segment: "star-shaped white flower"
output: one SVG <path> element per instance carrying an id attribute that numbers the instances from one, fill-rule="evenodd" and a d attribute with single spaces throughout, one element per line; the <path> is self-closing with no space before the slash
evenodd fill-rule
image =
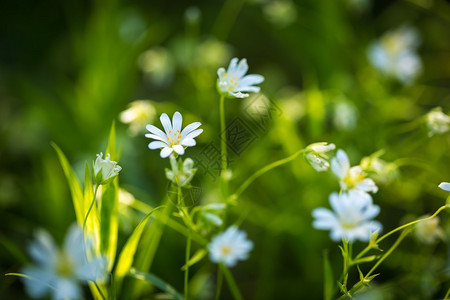
<path id="1" fill-rule="evenodd" d="M 360 166 L 356 166 L 350 167 L 349 159 L 347 155 L 344 151 L 339 149 L 336 154 L 336 155 L 331 161 L 331 168 L 333 172 L 340 180 L 340 185 L 341 189 L 345 191 L 353 189 L 357 189 L 366 192 L 371 192 L 376 193 L 378 190 L 378 188 L 373 180 L 369 178 L 367 178 L 365 173 Z"/>
<path id="2" fill-rule="evenodd" d="M 371 233 L 382 231 L 382 226 L 379 222 L 371 220 L 379 214 L 379 206 L 373 204 L 371 196 L 364 192 L 356 190 L 352 190 L 347 193 L 342 194 L 332 193 L 329 198 L 329 202 L 334 211 L 324 208 L 317 208 L 313 210 L 312 214 L 314 218 L 313 227 L 320 230 L 330 230 L 330 238 L 334 241 L 339 241 L 342 239 L 352 242 L 356 240 L 365 241 L 369 241 Z"/>
<path id="3" fill-rule="evenodd" d="M 37 265 L 25 267 L 22 272 L 29 277 L 24 279 L 25 287 L 30 296 L 40 298 L 51 292 L 53 299 L 82 299 L 82 290 L 79 284 L 89 281 L 103 280 L 106 276 L 106 259 L 103 257 L 98 257 L 87 260 L 84 242 L 83 233 L 79 226 L 73 225 L 69 230 L 66 236 L 63 249 L 58 249 L 53 239 L 46 231 L 42 230 L 37 231 L 35 235 L 36 240 L 30 245 L 29 253 Z"/>
<path id="4" fill-rule="evenodd" d="M 181 131 L 182 123 L 182 116 L 179 112 L 175 112 L 171 121 L 167 114 L 163 113 L 160 118 L 160 120 L 164 128 L 165 132 L 152 125 L 148 124 L 145 128 L 151 132 L 144 135 L 147 137 L 156 140 L 148 144 L 149 149 L 161 149 L 160 154 L 162 158 L 166 158 L 174 151 L 180 155 L 184 155 L 185 148 L 182 146 L 188 147 L 196 145 L 194 138 L 202 133 L 204 129 L 196 129 L 202 124 L 199 122 L 195 122 L 188 125 Z"/>
<path id="5" fill-rule="evenodd" d="M 224 232 L 214 237 L 208 246 L 211 261 L 216 263 L 223 262 L 227 267 L 232 267 L 236 264 L 238 260 L 243 260 L 247 259 L 249 253 L 253 247 L 253 243 L 247 239 L 247 236 L 245 232 L 241 231 L 235 226 L 231 226 Z"/>
<path id="6" fill-rule="evenodd" d="M 260 75 L 255 74 L 245 75 L 248 70 L 248 65 L 246 59 L 242 59 L 238 64 L 238 58 L 233 58 L 230 62 L 228 69 L 226 70 L 223 68 L 219 68 L 217 73 L 218 75 L 217 86 L 219 93 L 227 97 L 236 98 L 245 98 L 250 95 L 242 92 L 259 92 L 261 88 L 253 85 L 258 84 L 264 81 L 264 77 Z"/>

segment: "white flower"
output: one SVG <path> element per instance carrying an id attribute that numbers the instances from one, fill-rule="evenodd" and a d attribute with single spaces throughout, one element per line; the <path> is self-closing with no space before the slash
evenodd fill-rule
<path id="1" fill-rule="evenodd" d="M 185 150 L 184 146 L 188 147 L 196 145 L 194 138 L 202 133 L 204 129 L 196 129 L 202 124 L 199 122 L 195 122 L 188 125 L 181 131 L 182 123 L 182 116 L 179 112 L 175 112 L 171 121 L 167 114 L 163 113 L 160 118 L 160 120 L 164 128 L 165 132 L 152 125 L 149 124 L 145 127 L 151 132 L 144 135 L 148 138 L 157 140 L 149 143 L 148 147 L 151 149 L 157 149 L 161 148 L 160 156 L 163 158 L 167 157 L 174 151 L 180 155 L 183 155 Z"/>
<path id="2" fill-rule="evenodd" d="M 130 103 L 128 107 L 125 111 L 121 112 L 120 117 L 121 122 L 125 123 L 130 125 L 129 130 L 130 135 L 135 135 L 139 132 L 144 129 L 147 122 L 154 119 L 156 112 L 154 107 L 149 100 L 137 100 Z"/>
<path id="3" fill-rule="evenodd" d="M 103 280 L 106 275 L 106 259 L 103 257 L 97 257 L 87 261 L 82 229 L 78 226 L 73 224 L 70 228 L 66 236 L 63 249 L 58 249 L 50 235 L 45 230 L 40 230 L 35 233 L 35 241 L 30 245 L 29 252 L 36 264 L 36 266 L 25 267 L 22 272 L 31 278 L 24 278 L 25 287 L 29 295 L 33 297 L 42 297 L 51 292 L 52 299 L 78 299 L 82 298 L 82 290 L 78 283 L 84 283 L 91 281 Z"/>
<path id="4" fill-rule="evenodd" d="M 305 156 L 306 159 L 315 170 L 320 172 L 328 170 L 330 165 L 328 161 L 329 157 L 325 153 L 335 149 L 335 144 L 328 144 L 325 142 L 315 143 L 310 145 L 306 147 Z"/>
<path id="5" fill-rule="evenodd" d="M 231 226 L 224 232 L 214 237 L 208 246 L 208 249 L 210 253 L 210 260 L 216 263 L 223 262 L 227 267 L 232 267 L 236 264 L 238 260 L 244 260 L 248 258 L 248 253 L 253 249 L 253 244 L 251 241 L 247 240 L 247 236 L 245 232 L 241 231 L 235 226 Z"/>
<path id="6" fill-rule="evenodd" d="M 105 159 L 103 159 L 103 153 L 97 154 L 97 158 L 94 163 L 94 179 L 96 183 L 102 185 L 107 183 L 114 179 L 122 169 L 115 161 L 110 161 L 110 154 L 107 154 Z"/>
<path id="7" fill-rule="evenodd" d="M 450 191 L 450 183 L 446 182 L 442 182 L 439 184 L 439 188 L 441 188 L 441 189 L 446 191 Z"/>
<path id="8" fill-rule="evenodd" d="M 250 95 L 242 92 L 259 92 L 261 88 L 253 85 L 258 84 L 264 81 L 264 77 L 260 75 L 254 74 L 244 76 L 248 70 L 248 67 L 246 59 L 242 59 L 238 64 L 238 58 L 233 58 L 230 62 L 228 69 L 226 70 L 223 68 L 219 68 L 217 74 L 218 74 L 217 87 L 220 94 L 229 97 L 244 98 Z"/>
<path id="9" fill-rule="evenodd" d="M 350 242 L 357 240 L 368 242 L 372 233 L 382 231 L 382 226 L 379 222 L 371 220 L 379 214 L 379 206 L 373 204 L 371 196 L 364 192 L 356 190 L 352 190 L 347 193 L 338 194 L 333 192 L 329 198 L 329 202 L 334 211 L 324 208 L 317 208 L 313 210 L 312 214 L 315 219 L 313 223 L 313 227 L 320 230 L 330 230 L 330 237 L 333 241 L 337 241 L 344 239 Z"/>
<path id="10" fill-rule="evenodd" d="M 449 116 L 442 112 L 442 108 L 438 107 L 429 112 L 426 117 L 426 124 L 428 128 L 429 132 L 428 134 L 430 137 L 436 134 L 442 134 L 448 132 L 450 128 L 450 116 Z"/>
<path id="11" fill-rule="evenodd" d="M 381 38 L 370 45 L 368 52 L 369 59 L 374 66 L 383 73 L 390 76 L 396 77 L 401 81 L 405 83 L 409 83 L 413 81 L 422 70 L 422 64 L 420 59 L 416 52 L 416 48 L 418 47 L 420 40 L 419 36 L 416 30 L 405 26 L 398 29 L 385 33 Z"/>
<path id="12" fill-rule="evenodd" d="M 356 166 L 350 167 L 350 163 L 347 155 L 344 151 L 339 149 L 335 157 L 331 161 L 331 168 L 333 172 L 340 180 L 340 185 L 341 189 L 345 191 L 353 189 L 357 189 L 366 192 L 371 192 L 376 193 L 378 190 L 378 188 L 373 180 L 369 178 L 367 178 L 365 173 L 360 166 Z"/>

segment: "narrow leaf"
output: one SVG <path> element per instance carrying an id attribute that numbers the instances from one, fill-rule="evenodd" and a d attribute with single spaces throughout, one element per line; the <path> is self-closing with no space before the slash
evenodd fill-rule
<path id="1" fill-rule="evenodd" d="M 103 190 L 100 207 L 100 247 L 101 253 L 105 254 L 108 260 L 108 271 L 111 271 L 115 258 L 117 245 L 118 227 L 118 181 L 116 177 L 113 181 L 103 186 Z"/>
<path id="2" fill-rule="evenodd" d="M 84 204 L 83 193 L 79 182 L 75 174 L 66 157 L 62 151 L 55 143 L 51 143 L 52 146 L 56 151 L 67 180 L 71 193 L 77 220 L 79 224 L 83 224 L 84 218 L 85 217 L 84 212 L 85 211 Z"/>
<path id="3" fill-rule="evenodd" d="M 153 274 L 138 271 L 133 268 L 129 271 L 129 275 L 135 278 L 146 281 L 154 285 L 163 291 L 170 295 L 176 300 L 183 300 L 183 297 L 170 285 L 163 280 Z"/>
<path id="4" fill-rule="evenodd" d="M 128 239 L 121 252 L 115 271 L 115 282 L 117 289 L 118 293 L 119 293 L 121 286 L 122 281 L 129 271 L 132 265 L 134 260 L 134 256 L 141 236 L 144 230 L 146 224 L 152 214 L 162 206 L 152 209 L 136 227 L 131 235 Z"/>
<path id="5" fill-rule="evenodd" d="M 93 239 L 94 243 L 94 248 L 97 252 L 99 249 L 100 238 L 99 229 L 99 222 L 98 211 L 96 205 L 94 204 L 89 214 L 86 224 L 86 232 L 89 237 Z M 90 171 L 89 165 L 86 161 L 85 168 L 85 175 L 84 198 L 84 206 L 85 210 L 84 213 L 84 217 L 85 217 L 94 198 L 94 192 L 93 188 L 91 172 Z"/>
<path id="6" fill-rule="evenodd" d="M 324 259 L 324 300 L 328 300 L 332 299 L 334 292 L 334 278 L 328 255 L 328 251 L 324 251 L 323 257 Z"/>
<path id="7" fill-rule="evenodd" d="M 182 266 L 181 270 L 185 270 L 187 266 L 191 266 L 198 262 L 206 256 L 208 252 L 206 249 L 200 249 L 194 254 L 184 266 Z"/>

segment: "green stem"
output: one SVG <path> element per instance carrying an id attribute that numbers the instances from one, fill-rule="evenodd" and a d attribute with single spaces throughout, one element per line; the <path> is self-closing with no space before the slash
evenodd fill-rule
<path id="1" fill-rule="evenodd" d="M 218 270 L 217 281 L 216 285 L 216 289 L 215 300 L 219 300 L 221 292 L 221 290 L 223 283 L 223 273 L 222 268 L 219 267 Z"/>
<path id="2" fill-rule="evenodd" d="M 444 295 L 444 300 L 445 300 L 449 299 L 450 293 L 450 288 L 449 288 L 445 296 Z"/>
<path id="3" fill-rule="evenodd" d="M 191 240 L 190 233 L 187 238 L 186 247 L 186 252 L 185 256 L 186 266 L 184 280 L 184 296 L 185 300 L 188 300 L 188 287 L 189 269 L 189 264 L 188 264 L 190 256 L 191 242 Z"/>
<path id="4" fill-rule="evenodd" d="M 234 299 L 237 300 L 242 300 L 243 298 L 231 273 L 227 267 L 222 263 L 219 264 L 219 265 L 223 272 L 226 280 Z"/>
<path id="5" fill-rule="evenodd" d="M 293 160 L 299 156 L 300 154 L 304 152 L 304 148 L 295 153 L 283 159 L 274 162 L 268 165 L 267 165 L 251 175 L 236 191 L 230 198 L 231 201 L 236 200 L 247 187 L 256 179 L 272 169 L 287 163 Z"/>
<path id="6" fill-rule="evenodd" d="M 226 132 L 225 109 L 225 97 L 221 94 L 220 101 L 220 122 L 221 154 L 221 170 L 222 188 L 222 192 L 226 198 L 227 186 L 227 180 L 226 176 L 227 168 L 227 140 Z"/>
<path id="7" fill-rule="evenodd" d="M 413 221 L 406 224 L 398 227 L 392 230 L 376 240 L 374 243 L 371 243 L 355 257 L 355 261 L 359 259 L 376 245 L 380 242 L 394 233 L 401 230 L 413 225 L 422 221 L 425 221 L 433 218 L 438 215 L 438 214 L 447 207 L 449 206 L 445 205 L 439 208 L 434 214 L 428 217 Z"/>
<path id="8" fill-rule="evenodd" d="M 83 232 L 84 234 L 86 224 L 88 219 L 88 217 L 92 209 L 94 204 L 95 204 L 96 197 L 99 186 L 97 183 L 94 190 L 94 194 L 93 199 L 91 203 L 87 213 L 84 220 L 83 225 Z"/>
<path id="9" fill-rule="evenodd" d="M 106 300 L 106 298 L 101 289 L 95 281 L 92 281 L 96 287 L 103 300 Z"/>

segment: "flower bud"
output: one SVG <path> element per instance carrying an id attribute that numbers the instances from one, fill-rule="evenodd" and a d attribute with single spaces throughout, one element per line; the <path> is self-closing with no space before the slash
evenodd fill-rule
<path id="1" fill-rule="evenodd" d="M 326 153 L 335 149 L 335 144 L 328 144 L 325 142 L 320 142 L 318 143 L 314 143 L 306 147 L 305 154 L 305 158 L 308 162 L 316 171 L 321 172 L 326 171 L 330 167 L 329 158 Z"/>
<path id="2" fill-rule="evenodd" d="M 118 174 L 122 168 L 114 161 L 110 161 L 110 154 L 107 154 L 105 159 L 103 159 L 103 153 L 99 153 L 101 154 L 97 154 L 97 158 L 94 163 L 94 179 L 97 184 L 102 185 L 106 184 L 113 180 Z"/>

